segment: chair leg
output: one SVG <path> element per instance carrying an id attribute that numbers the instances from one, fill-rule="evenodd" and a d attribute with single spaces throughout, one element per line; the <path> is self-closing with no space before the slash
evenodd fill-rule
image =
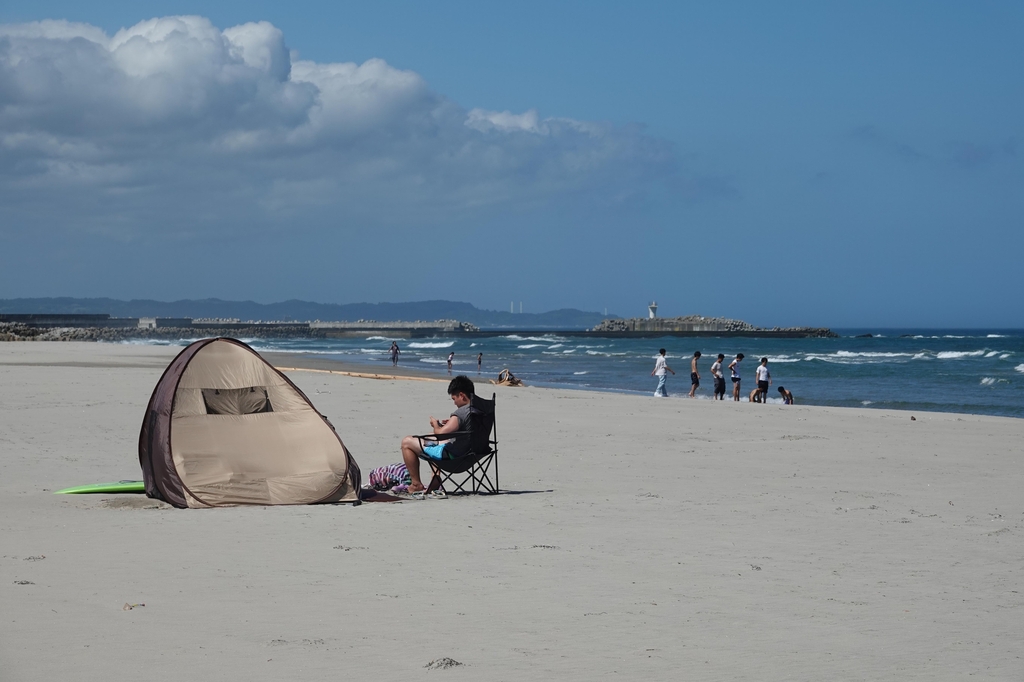
<path id="1" fill-rule="evenodd" d="M 428 493 L 438 490 L 444 491 L 444 483 L 450 480 L 451 476 L 437 467 L 431 462 L 429 462 L 432 476 L 430 482 L 425 490 Z"/>
<path id="2" fill-rule="evenodd" d="M 432 479 L 427 488 L 427 492 L 439 489 L 444 490 L 446 485 L 450 483 L 452 487 L 445 492 L 449 494 L 497 494 L 501 491 L 498 486 L 498 474 L 496 452 L 491 455 L 479 461 L 467 471 L 461 474 L 452 474 L 439 469 L 431 463 Z M 493 481 L 491 475 L 490 468 L 493 463 L 494 469 Z"/>

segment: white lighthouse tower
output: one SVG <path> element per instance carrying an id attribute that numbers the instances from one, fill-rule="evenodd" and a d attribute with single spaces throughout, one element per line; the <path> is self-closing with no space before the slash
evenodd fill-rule
<path id="1" fill-rule="evenodd" d="M 654 300 L 648 305 L 649 311 L 649 319 L 655 319 L 657 316 L 657 304 Z"/>

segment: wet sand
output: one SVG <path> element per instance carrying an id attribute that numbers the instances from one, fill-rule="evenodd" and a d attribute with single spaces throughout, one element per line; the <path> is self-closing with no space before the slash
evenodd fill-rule
<path id="1" fill-rule="evenodd" d="M 140 478 L 136 443 L 145 405 L 163 369 L 180 348 L 80 343 L 0 343 L 0 678 L 13 680 L 246 679 L 320 680 L 328 677 L 429 675 L 449 679 L 939 680 L 960 679 L 1016 680 L 1024 676 L 1020 573 L 1024 560 L 1024 420 L 878 410 L 721 403 L 565 390 L 481 386 L 480 393 L 497 392 L 502 496 L 338 506 L 177 510 L 140 496 L 54 496 L 51 490 L 89 482 Z M 298 369 L 287 372 L 337 428 L 363 470 L 397 461 L 400 436 L 427 431 L 427 418 L 452 411 L 442 381 L 381 379 Z M 323 360 L 289 355 L 274 364 L 323 371 Z M 424 666 L 447 656 L 463 665 L 438 671 Z M 341 369 L 366 375 L 365 365 Z"/>

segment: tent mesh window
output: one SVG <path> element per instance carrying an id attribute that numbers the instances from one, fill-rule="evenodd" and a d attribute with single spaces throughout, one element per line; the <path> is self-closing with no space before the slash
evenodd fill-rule
<path id="1" fill-rule="evenodd" d="M 274 412 L 269 397 L 266 387 L 256 386 L 252 387 L 233 389 L 201 389 L 207 414 L 214 415 L 241 415 Z"/>

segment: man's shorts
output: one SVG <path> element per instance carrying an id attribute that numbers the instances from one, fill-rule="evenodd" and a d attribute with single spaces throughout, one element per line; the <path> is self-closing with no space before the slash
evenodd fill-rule
<path id="1" fill-rule="evenodd" d="M 691 373 L 691 384 L 695 386 L 699 386 L 699 378 L 697 373 Z"/>
<path id="2" fill-rule="evenodd" d="M 717 395 L 717 393 L 725 393 L 726 389 L 724 377 L 714 377 L 714 391 Z"/>
<path id="3" fill-rule="evenodd" d="M 451 458 L 444 452 L 445 444 L 441 443 L 437 443 L 435 444 L 424 444 L 423 449 L 425 454 L 428 458 L 438 460 Z"/>
<path id="4" fill-rule="evenodd" d="M 769 388 L 769 382 L 767 381 L 760 381 L 760 379 L 757 383 L 759 389 L 764 392 L 767 392 Z"/>
<path id="5" fill-rule="evenodd" d="M 741 381 L 741 377 L 731 377 L 733 383 L 735 384 L 739 384 Z"/>

